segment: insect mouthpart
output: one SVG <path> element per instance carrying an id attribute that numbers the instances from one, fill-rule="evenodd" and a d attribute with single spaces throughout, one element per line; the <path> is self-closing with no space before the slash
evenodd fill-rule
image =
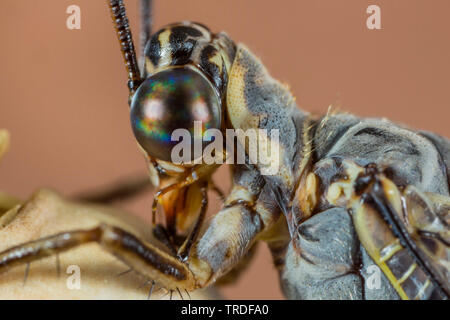
<path id="1" fill-rule="evenodd" d="M 202 140 L 203 147 L 208 142 L 203 142 L 203 135 L 207 129 L 221 129 L 221 101 L 218 94 L 208 79 L 198 71 L 188 65 L 182 67 L 172 67 L 156 73 L 148 77 L 140 86 L 132 98 L 130 115 L 133 132 L 139 144 L 152 158 L 171 162 L 171 156 L 172 148 L 180 142 L 172 138 L 173 132 L 178 129 L 188 130 L 192 149 L 196 139 Z M 201 133 L 194 131 L 194 124 L 201 121 Z"/>

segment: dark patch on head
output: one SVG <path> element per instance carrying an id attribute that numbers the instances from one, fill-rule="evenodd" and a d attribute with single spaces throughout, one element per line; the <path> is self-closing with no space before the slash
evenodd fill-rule
<path id="1" fill-rule="evenodd" d="M 228 80 L 227 75 L 226 69 L 224 64 L 222 60 L 222 74 L 219 68 L 215 63 L 210 62 L 210 58 L 216 55 L 220 56 L 218 50 L 212 45 L 207 45 L 202 51 L 200 57 L 200 66 L 202 70 L 206 73 L 215 85 L 216 89 L 217 87 L 221 93 L 225 91 L 225 86 Z"/>
<path id="2" fill-rule="evenodd" d="M 192 37 L 197 38 L 202 36 L 202 33 L 198 30 L 192 27 L 186 26 L 175 26 L 171 28 L 171 33 L 169 39 L 170 44 L 172 53 L 172 65 L 183 65 L 189 63 L 190 59 L 193 49 L 196 45 L 197 41 L 193 39 L 187 39 L 188 37 Z"/>
<path id="3" fill-rule="evenodd" d="M 165 28 L 158 31 L 158 32 L 153 35 L 147 43 L 144 52 L 145 56 L 148 57 L 155 67 L 156 66 L 157 66 L 159 62 L 161 55 L 161 48 L 159 40 L 159 35 L 163 32 L 167 30 Z"/>

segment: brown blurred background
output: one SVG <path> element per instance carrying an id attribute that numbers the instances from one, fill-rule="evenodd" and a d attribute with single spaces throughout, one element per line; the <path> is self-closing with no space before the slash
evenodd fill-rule
<path id="1" fill-rule="evenodd" d="M 183 20 L 198 20 L 216 31 L 224 30 L 237 42 L 245 43 L 260 57 L 274 76 L 290 85 L 301 108 L 317 113 L 324 113 L 330 104 L 359 115 L 385 117 L 414 127 L 433 131 L 449 137 L 450 95 L 449 85 L 450 65 L 449 18 L 450 4 L 449 0 L 370 0 L 300 0 L 296 1 L 250 0 L 189 0 L 155 0 L 155 29 L 167 23 Z M 125 175 L 145 171 L 145 164 L 136 146 L 130 129 L 127 101 L 126 75 L 105 1 L 79 0 L 1 0 L 0 5 L 0 36 L 2 43 L 0 53 L 0 127 L 11 131 L 12 145 L 0 168 L 0 189 L 25 197 L 41 186 L 49 186 L 69 195 L 85 189 L 108 184 Z M 224 297 L 238 299 L 282 298 L 277 277 L 267 250 L 263 244 L 248 271 L 236 284 L 222 289 Z M 368 30 L 366 26 L 366 8 L 372 4 L 381 6 L 382 30 Z M 66 25 L 66 8 L 72 4 L 81 6 L 81 30 L 67 30 Z M 126 205 L 127 209 L 147 217 L 150 213 L 151 194 Z M 138 21 L 137 1 L 131 0 L 126 2 L 136 42 Z M 225 182 L 226 172 L 223 168 L 219 174 Z M 216 202 L 211 210 L 219 208 Z M 223 182 L 225 190 L 230 184 Z"/>

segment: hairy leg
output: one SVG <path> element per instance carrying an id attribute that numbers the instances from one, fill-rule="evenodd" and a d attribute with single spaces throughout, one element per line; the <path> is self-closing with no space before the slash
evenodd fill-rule
<path id="1" fill-rule="evenodd" d="M 255 187 L 254 179 L 258 173 L 250 172 L 240 174 L 224 208 L 212 218 L 210 222 L 198 238 L 192 245 L 188 258 L 184 261 L 139 238 L 122 228 L 108 224 L 101 224 L 95 228 L 65 232 L 19 245 L 8 249 L 0 253 L 0 272 L 14 266 L 27 263 L 57 254 L 88 243 L 97 243 L 106 251 L 110 253 L 126 264 L 136 272 L 170 290 L 183 289 L 190 291 L 208 285 L 233 268 L 246 254 L 262 231 L 271 226 L 276 219 L 256 201 L 261 188 Z"/>

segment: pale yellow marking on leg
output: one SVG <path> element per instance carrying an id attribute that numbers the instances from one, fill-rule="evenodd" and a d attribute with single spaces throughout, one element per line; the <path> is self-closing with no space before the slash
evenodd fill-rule
<path id="1" fill-rule="evenodd" d="M 354 216 L 354 224 L 360 240 L 363 245 L 370 256 L 387 277 L 396 291 L 403 300 L 409 300 L 408 296 L 386 263 L 381 260 L 379 248 L 375 245 L 372 238 L 364 232 L 366 220 L 365 214 L 365 209 L 361 202 L 353 201 L 352 207 L 355 213 Z"/>
<path id="2" fill-rule="evenodd" d="M 398 283 L 401 284 L 408 279 L 417 267 L 417 265 L 418 264 L 415 263 L 411 264 L 408 270 L 404 273 L 400 279 L 398 279 Z"/>
<path id="3" fill-rule="evenodd" d="M 402 249 L 403 249 L 403 247 L 400 243 L 399 239 L 396 239 L 396 241 L 388 245 L 382 249 L 381 248 L 380 253 L 383 255 L 380 255 L 380 262 L 385 262 L 391 258 L 393 256 L 399 251 Z"/>

